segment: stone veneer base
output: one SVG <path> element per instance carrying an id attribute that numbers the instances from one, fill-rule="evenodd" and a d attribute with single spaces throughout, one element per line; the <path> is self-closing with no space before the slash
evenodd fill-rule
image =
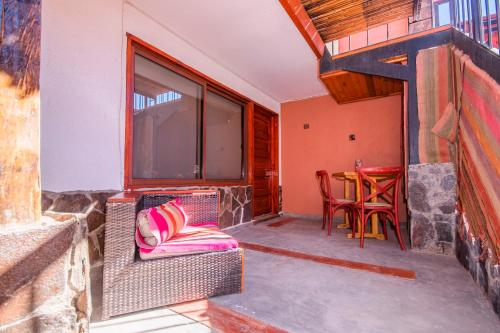
<path id="1" fill-rule="evenodd" d="M 437 163 L 435 164 L 428 164 L 410 165 L 408 172 L 408 206 L 410 217 L 410 231 L 412 248 L 421 251 L 433 253 L 451 255 L 454 253 L 455 241 L 456 219 L 456 175 L 453 163 Z"/>
<path id="2" fill-rule="evenodd" d="M 500 318 L 500 265 L 493 260 L 490 250 L 486 249 L 485 258 L 481 256 L 483 251 L 481 241 L 472 235 L 467 222 L 463 215 L 458 216 L 458 225 L 456 237 L 456 244 L 455 253 L 458 260 L 469 272 L 472 278 L 481 288 L 492 304 L 494 310 Z"/>
<path id="3" fill-rule="evenodd" d="M 90 269 L 86 238 L 86 225 L 84 221 L 75 217 L 60 215 L 58 220 L 47 217 L 43 217 L 41 222 L 4 228 L 0 232 L 0 302 L 0 332 L 62 332 L 88 332 L 91 309 L 90 284 Z"/>

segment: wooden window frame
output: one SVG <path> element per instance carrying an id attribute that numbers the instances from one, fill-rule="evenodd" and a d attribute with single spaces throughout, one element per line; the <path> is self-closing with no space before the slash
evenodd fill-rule
<path id="1" fill-rule="evenodd" d="M 251 184 L 251 173 L 253 161 L 250 149 L 253 145 L 252 140 L 253 135 L 251 126 L 254 102 L 232 89 L 209 77 L 131 34 L 127 33 L 126 80 L 125 152 L 124 171 L 124 189 L 153 188 L 184 186 L 238 186 Z M 155 179 L 133 178 L 133 113 L 134 75 L 135 71 L 134 64 L 135 54 L 139 54 L 144 57 L 155 62 L 160 65 L 202 86 L 202 135 L 201 146 L 202 151 L 201 162 L 202 166 L 201 171 L 202 179 Z M 205 127 L 206 97 L 208 90 L 243 106 L 242 127 L 242 140 L 243 144 L 242 163 L 242 179 L 205 179 L 206 171 L 205 155 L 206 147 L 206 134 Z"/>

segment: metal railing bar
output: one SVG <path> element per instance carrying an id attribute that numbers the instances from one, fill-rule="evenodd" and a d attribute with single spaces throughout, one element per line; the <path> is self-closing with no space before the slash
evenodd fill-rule
<path id="1" fill-rule="evenodd" d="M 463 30 L 462 30 L 465 34 L 466 28 L 466 22 L 465 13 L 464 0 L 461 0 L 461 7 L 463 19 L 462 22 Z"/>
<path id="2" fill-rule="evenodd" d="M 488 36 L 488 47 L 491 48 L 492 48 L 492 35 L 491 26 L 490 13 L 489 4 L 489 0 L 485 0 L 485 9 L 487 22 Z"/>
<path id="3" fill-rule="evenodd" d="M 500 54 L 500 25 L 499 27 L 500 19 L 499 17 L 500 13 L 500 0 L 495 0 L 496 12 L 496 18 L 497 36 L 497 48 L 499 49 L 498 53 Z"/>
<path id="4" fill-rule="evenodd" d="M 468 21 L 468 33 L 469 37 L 472 37 L 472 24 L 471 15 L 470 4 L 470 0 L 465 0 L 466 2 L 467 11 Z"/>

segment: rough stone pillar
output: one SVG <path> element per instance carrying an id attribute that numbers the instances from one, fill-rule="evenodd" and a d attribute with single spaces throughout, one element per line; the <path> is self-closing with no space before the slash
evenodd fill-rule
<path id="1" fill-rule="evenodd" d="M 428 164 L 410 165 L 408 173 L 408 206 L 410 214 L 410 229 L 412 248 L 426 252 L 447 254 L 450 255 L 454 254 L 455 245 L 456 215 L 456 175 L 453 163 L 438 163 L 434 164 Z"/>
<path id="2" fill-rule="evenodd" d="M 40 206 L 41 196 L 40 192 L 39 149 L 40 98 L 39 89 L 40 57 L 40 29 L 41 7 L 40 0 L 25 1 L 15 0 L 1 0 L 0 5 L 0 136 L 0 225 L 19 223 L 28 223 L 39 220 L 41 211 Z"/>

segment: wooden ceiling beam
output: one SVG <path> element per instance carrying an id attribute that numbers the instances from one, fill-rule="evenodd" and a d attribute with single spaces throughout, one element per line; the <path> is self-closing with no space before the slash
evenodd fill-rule
<path id="1" fill-rule="evenodd" d="M 414 0 L 379 0 L 375 1 L 369 0 L 302 0 L 303 8 L 306 10 L 320 35 L 325 42 L 344 37 L 357 32 L 363 31 L 370 27 L 413 15 Z"/>
<path id="2" fill-rule="evenodd" d="M 321 20 L 313 21 L 315 24 L 317 29 L 334 25 L 339 25 L 344 22 L 340 20 L 347 20 L 361 17 L 367 19 L 371 19 L 369 18 L 385 21 L 387 21 L 387 15 L 396 13 L 399 14 L 404 13 L 405 15 L 413 13 L 412 12 L 409 7 L 395 7 L 390 9 L 386 8 L 370 8 L 363 12 L 359 12 L 350 14 L 343 13 L 342 15 L 337 15 L 328 20 Z"/>
<path id="3" fill-rule="evenodd" d="M 287 13 L 307 43 L 318 59 L 320 59 L 324 53 L 325 45 L 321 35 L 317 30 L 309 15 L 303 6 L 300 0 L 280 0 L 280 3 Z"/>
<path id="4" fill-rule="evenodd" d="M 331 17 L 327 20 L 313 20 L 318 30 L 325 26 L 340 25 L 344 23 L 341 20 L 346 20 L 359 17 L 362 17 L 367 19 L 372 18 L 380 20 L 387 20 L 386 16 L 390 13 L 402 13 L 411 15 L 412 11 L 409 7 L 398 6 L 398 7 L 387 8 L 379 7 L 366 9 L 366 10 L 362 12 L 350 13 L 343 12 Z"/>

